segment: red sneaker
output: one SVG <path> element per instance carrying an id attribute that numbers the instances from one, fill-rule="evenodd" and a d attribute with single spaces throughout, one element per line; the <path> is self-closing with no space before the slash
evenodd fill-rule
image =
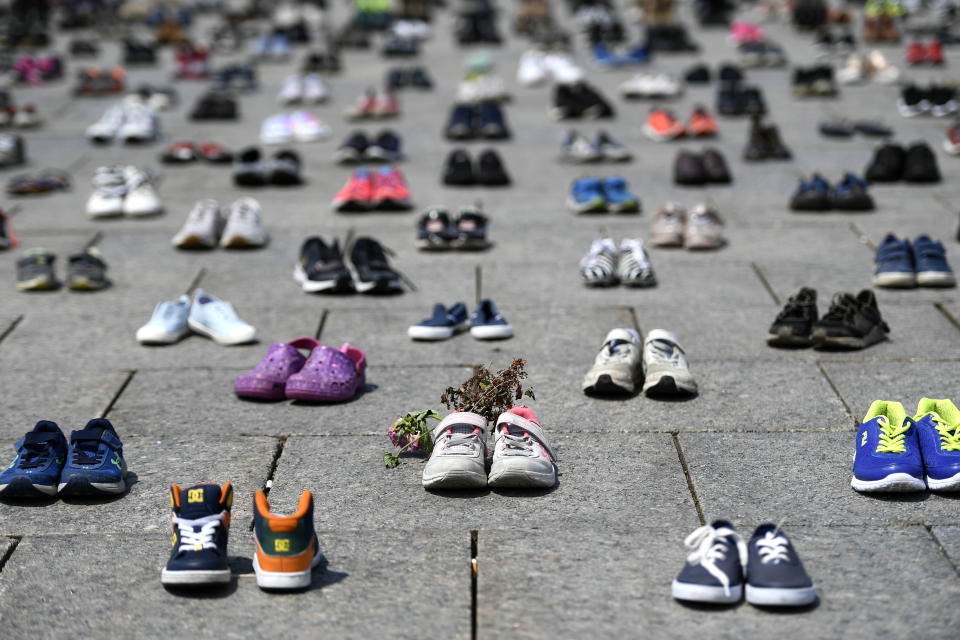
<path id="1" fill-rule="evenodd" d="M 687 130 L 690 135 L 697 137 L 711 137 L 717 134 L 718 128 L 717 120 L 702 106 L 698 106 L 694 108 L 687 125 Z"/>
<path id="2" fill-rule="evenodd" d="M 685 134 L 685 127 L 670 111 L 660 108 L 654 108 L 650 113 L 643 128 L 647 136 L 653 140 L 659 142 L 670 140 L 681 137 Z"/>
<path id="3" fill-rule="evenodd" d="M 376 208 L 388 210 L 409 210 L 412 206 L 409 192 L 402 174 L 398 169 L 388 166 L 382 166 L 373 176 L 373 204 Z"/>
<path id="4" fill-rule="evenodd" d="M 947 129 L 946 137 L 943 142 L 943 147 L 946 152 L 952 155 L 960 155 L 960 121 L 954 123 Z"/>
<path id="5" fill-rule="evenodd" d="M 395 92 L 391 90 L 386 91 L 377 97 L 375 109 L 375 116 L 383 118 L 394 117 L 400 114 L 400 109 L 399 102 Z"/>
<path id="6" fill-rule="evenodd" d="M 920 41 L 914 41 L 908 44 L 906 52 L 906 59 L 908 63 L 912 65 L 921 64 L 925 62 L 927 56 L 926 49 Z"/>
<path id="7" fill-rule="evenodd" d="M 369 170 L 364 167 L 355 171 L 347 182 L 334 197 L 332 206 L 335 211 L 367 211 L 375 205 L 374 194 L 374 183 L 373 178 Z"/>
<path id="8" fill-rule="evenodd" d="M 378 103 L 376 91 L 372 89 L 368 89 L 364 96 L 360 98 L 356 104 L 344 114 L 349 119 L 365 119 L 377 116 Z"/>
<path id="9" fill-rule="evenodd" d="M 931 64 L 940 65 L 944 64 L 944 59 L 941 42 L 937 39 L 932 39 L 926 47 L 926 62 Z"/>

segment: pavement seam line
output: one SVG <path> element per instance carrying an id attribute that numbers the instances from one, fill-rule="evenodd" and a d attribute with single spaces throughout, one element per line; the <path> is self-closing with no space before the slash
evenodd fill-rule
<path id="1" fill-rule="evenodd" d="M 472 529 L 470 532 L 470 544 L 471 554 L 470 565 L 471 587 L 471 640 L 476 640 L 478 633 L 477 625 L 478 615 L 478 547 L 479 529 Z"/>
<path id="2" fill-rule="evenodd" d="M 482 299 L 482 267 L 480 264 L 476 264 L 474 272 L 475 278 L 474 282 L 475 286 L 475 303 L 478 307 Z"/>
<path id="3" fill-rule="evenodd" d="M 104 231 L 97 231 L 83 246 L 82 251 L 85 251 L 95 246 L 103 239 L 104 235 Z"/>
<path id="4" fill-rule="evenodd" d="M 859 423 L 851 408 L 842 395 L 832 379 L 823 366 L 823 365 L 819 360 L 815 363 L 818 370 L 827 382 L 830 387 L 839 399 L 848 415 L 853 422 L 855 427 Z"/>
<path id="5" fill-rule="evenodd" d="M 278 468 L 280 459 L 284 451 L 289 435 L 283 434 L 284 435 L 274 436 L 277 440 L 274 454 L 271 460 L 270 467 L 262 488 L 265 495 L 269 495 L 277 468 Z M 249 526 L 249 531 L 253 531 L 255 526 L 255 519 L 252 517 Z"/>
<path id="6" fill-rule="evenodd" d="M 320 317 L 316 330 L 315 335 L 315 339 L 320 342 L 327 319 L 329 315 L 329 310 L 324 309 Z"/>
<path id="7" fill-rule="evenodd" d="M 677 453 L 695 509 L 701 525 L 705 525 L 706 521 L 703 509 L 694 486 L 693 480 L 689 470 L 688 464 L 680 442 L 678 432 L 671 432 L 671 437 Z"/>
<path id="8" fill-rule="evenodd" d="M 950 323 L 954 325 L 958 329 L 960 329 L 960 321 L 957 317 L 951 310 L 947 308 L 945 304 L 941 302 L 936 302 L 933 306 L 945 316 Z M 1 336 L 0 340 L 2 340 Z"/>
<path id="9" fill-rule="evenodd" d="M 206 267 L 201 267 L 195 276 L 189 284 L 185 292 L 185 295 L 190 296 L 197 287 L 206 275 Z"/>
<path id="10" fill-rule="evenodd" d="M 777 306 L 781 305 L 781 300 L 774 290 L 766 276 L 757 262 L 751 260 L 750 264 L 751 268 L 756 276 L 760 281 L 762 285 L 773 300 Z"/>
<path id="11" fill-rule="evenodd" d="M 99 417 L 102 418 L 106 418 L 115 406 L 120 397 L 127 388 L 138 370 L 134 369 L 128 371 L 126 377 L 105 408 L 101 413 Z"/>
<path id="12" fill-rule="evenodd" d="M 848 225 L 850 229 L 862 244 L 873 254 L 876 250 L 876 245 L 869 237 L 859 226 L 856 222 L 852 222 Z"/>
<path id="13" fill-rule="evenodd" d="M 0 573 L 2 573 L 5 566 L 12 555 L 18 546 L 22 539 L 22 536 L 16 535 L 9 535 L 8 538 L 12 541 L 9 547 L 0 559 Z"/>
<path id="14" fill-rule="evenodd" d="M 951 557 L 942 543 L 942 542 L 933 530 L 933 525 L 929 524 L 923 524 L 924 527 L 940 551 L 944 558 L 957 574 L 960 575 L 960 569 Z M 1 565 L 0 569 L 2 569 Z"/>
<path id="15" fill-rule="evenodd" d="M 632 306 L 628 306 L 623 308 L 629 313 L 634 328 L 641 337 L 644 333 L 639 323 L 638 317 L 636 312 L 636 308 Z"/>
<path id="16" fill-rule="evenodd" d="M 0 344 L 15 330 L 17 326 L 21 323 L 25 316 L 21 314 L 16 317 L 10 324 L 0 335 Z"/>

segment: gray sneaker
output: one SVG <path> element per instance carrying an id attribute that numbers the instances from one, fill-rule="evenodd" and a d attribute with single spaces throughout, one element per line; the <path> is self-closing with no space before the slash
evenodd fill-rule
<path id="1" fill-rule="evenodd" d="M 668 203 L 657 212 L 652 223 L 650 239 L 651 245 L 662 247 L 678 247 L 683 246 L 687 218 L 685 210 L 675 203 Z"/>
<path id="2" fill-rule="evenodd" d="M 220 246 L 226 248 L 252 248 L 261 247 L 266 244 L 268 237 L 263 228 L 260 204 L 254 198 L 246 197 L 237 200 L 231 205 L 228 218 L 220 240 Z"/>
<path id="3" fill-rule="evenodd" d="M 620 255 L 618 263 L 618 276 L 621 283 L 627 286 L 636 287 L 651 287 L 657 285 L 656 277 L 641 238 L 621 240 Z"/>
<path id="4" fill-rule="evenodd" d="M 60 285 L 54 272 L 55 255 L 44 249 L 37 248 L 29 250 L 22 257 L 17 260 L 16 267 L 16 289 L 22 291 L 47 291 L 57 289 Z"/>
<path id="5" fill-rule="evenodd" d="M 173 246 L 183 249 L 211 249 L 217 246 L 224 223 L 219 204 L 215 200 L 207 199 L 196 202 L 183 226 L 172 239 Z"/>
<path id="6" fill-rule="evenodd" d="M 696 250 L 708 250 L 722 248 L 726 243 L 723 233 L 723 221 L 712 207 L 700 203 L 688 215 L 684 238 L 684 244 L 687 249 Z"/>
<path id="7" fill-rule="evenodd" d="M 483 416 L 469 412 L 455 412 L 444 418 L 431 432 L 434 446 L 431 456 L 425 465 L 422 476 L 422 484 L 424 488 L 445 489 L 460 489 L 485 487 L 487 483 L 486 464 L 486 441 L 487 421 Z"/>
<path id="8" fill-rule="evenodd" d="M 66 281 L 69 289 L 75 291 L 94 291 L 103 289 L 109 286 L 110 282 L 106 275 L 107 266 L 99 250 L 95 247 L 89 247 L 83 251 L 70 256 Z"/>
<path id="9" fill-rule="evenodd" d="M 694 395 L 698 393 L 697 384 L 690 372 L 684 352 L 677 342 L 675 334 L 662 329 L 654 329 L 648 333 L 644 344 L 643 357 L 644 382 L 643 390 L 648 396 L 663 395 Z"/>
<path id="10" fill-rule="evenodd" d="M 609 332 L 591 368 L 584 377 L 582 388 L 585 393 L 602 395 L 632 394 L 635 390 L 640 371 L 641 355 L 641 338 L 635 329 L 617 328 Z"/>
<path id="11" fill-rule="evenodd" d="M 557 473 L 553 453 L 550 448 L 544 431 L 532 409 L 519 406 L 514 407 L 500 415 L 496 423 L 494 449 L 488 483 L 490 487 L 507 488 L 552 488 L 557 482 Z"/>

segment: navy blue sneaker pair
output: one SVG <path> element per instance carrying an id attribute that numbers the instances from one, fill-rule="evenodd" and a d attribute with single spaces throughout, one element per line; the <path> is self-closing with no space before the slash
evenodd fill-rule
<path id="1" fill-rule="evenodd" d="M 954 274 L 946 258 L 946 252 L 942 243 L 933 240 L 927 235 L 919 235 L 912 244 L 906 239 L 899 239 L 890 232 L 877 249 L 875 260 L 876 266 L 873 282 L 874 286 L 890 288 L 913 288 L 917 286 L 934 287 L 953 287 L 957 284 Z"/>
<path id="2" fill-rule="evenodd" d="M 689 535 L 684 543 L 690 551 L 685 564 L 672 585 L 672 596 L 679 600 L 720 604 L 738 603 L 745 596 L 748 603 L 760 606 L 804 606 L 813 603 L 817 598 L 816 589 L 789 539 L 778 526 L 769 523 L 758 526 L 750 540 L 746 543 L 727 520 L 716 520 L 710 525 L 702 526 Z"/>
<path id="3" fill-rule="evenodd" d="M 454 106 L 445 130 L 445 136 L 452 140 L 464 140 L 477 138 L 496 139 L 506 139 L 511 137 L 511 133 L 506 123 L 503 111 L 499 103 L 488 99 L 477 104 L 459 104 Z"/>
<path id="4" fill-rule="evenodd" d="M 617 67 L 647 63 L 650 59 L 650 53 L 648 47 L 641 45 L 636 45 L 624 53 L 617 53 L 611 50 L 610 46 L 605 42 L 597 42 L 593 47 L 594 58 L 598 64 L 604 67 Z"/>
<path id="5" fill-rule="evenodd" d="M 121 494 L 125 491 L 127 468 L 123 455 L 122 444 L 113 426 L 108 420 L 100 418 L 89 421 L 84 429 L 72 431 L 69 444 L 56 422 L 42 420 L 15 445 L 17 456 L 7 469 L 0 474 L 0 498 L 41 498 L 58 495 L 67 496 L 100 496 Z"/>
<path id="6" fill-rule="evenodd" d="M 446 340 L 469 328 L 472 336 L 477 339 L 484 340 L 506 339 L 513 336 L 513 328 L 498 311 L 492 300 L 486 299 L 480 302 L 468 319 L 466 304 L 459 302 L 448 308 L 439 303 L 435 304 L 432 316 L 408 328 L 408 336 L 415 340 L 428 341 Z"/>
<path id="7" fill-rule="evenodd" d="M 815 173 L 807 180 L 802 180 L 790 200 L 790 209 L 797 211 L 826 211 L 830 210 L 849 211 L 866 211 L 874 209 L 874 202 L 872 197 L 868 192 L 869 182 L 852 173 L 848 172 L 844 174 L 839 183 L 832 187 L 828 181 L 819 174 Z"/>

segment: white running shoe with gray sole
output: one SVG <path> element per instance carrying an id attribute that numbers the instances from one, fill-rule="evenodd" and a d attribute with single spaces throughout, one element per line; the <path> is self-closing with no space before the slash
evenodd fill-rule
<path id="1" fill-rule="evenodd" d="M 640 375 L 641 363 L 642 339 L 635 329 L 615 328 L 608 333 L 591 369 L 585 375 L 582 386 L 584 392 L 589 394 L 606 395 L 629 394 L 634 392 Z"/>
<path id="2" fill-rule="evenodd" d="M 248 197 L 236 200 L 230 207 L 229 214 L 220 241 L 220 246 L 224 248 L 255 248 L 264 246 L 268 242 L 268 237 L 263 228 L 262 219 L 262 210 L 258 200 Z"/>
<path id="3" fill-rule="evenodd" d="M 643 392 L 651 396 L 663 396 L 694 395 L 698 393 L 698 386 L 690 372 L 684 351 L 679 345 L 674 333 L 661 329 L 653 329 L 647 335 L 644 345 L 643 358 L 644 379 Z"/>
<path id="4" fill-rule="evenodd" d="M 431 456 L 424 467 L 422 478 L 423 487 L 431 489 L 458 489 L 481 488 L 487 486 L 486 461 L 487 448 L 486 443 L 487 421 L 482 415 L 469 412 L 454 412 L 447 416 L 433 429 L 431 434 L 434 444 Z"/>
<path id="5" fill-rule="evenodd" d="M 217 246 L 224 223 L 219 203 L 211 199 L 197 201 L 182 227 L 172 239 L 172 243 L 175 247 L 183 249 L 211 249 Z"/>

